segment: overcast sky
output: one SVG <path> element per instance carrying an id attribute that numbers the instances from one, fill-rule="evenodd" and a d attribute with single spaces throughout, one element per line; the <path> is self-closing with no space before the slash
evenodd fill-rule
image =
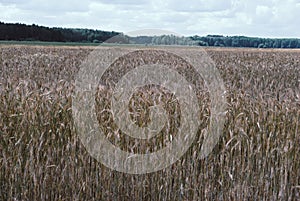
<path id="1" fill-rule="evenodd" d="M 209 34 L 240 35 L 264 37 L 295 37 L 300 38 L 300 0 L 184 0 L 83 0 L 79 1 L 75 0 L 48 0 L 44 1 L 38 0 L 0 0 L 0 21 L 9 22 L 19 22 L 29 24 L 34 24 L 56 27 L 89 28 L 111 31 L 127 32 L 142 29 L 150 29 L 154 28 L 167 30 L 185 35 L 205 35 Z"/>

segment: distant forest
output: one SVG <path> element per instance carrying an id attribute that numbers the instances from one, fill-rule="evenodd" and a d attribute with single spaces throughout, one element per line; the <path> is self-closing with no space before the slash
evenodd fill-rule
<path id="1" fill-rule="evenodd" d="M 104 43 L 102 42 L 110 43 L 133 44 L 158 45 L 184 45 L 207 46 L 230 47 L 242 47 L 265 48 L 300 48 L 300 39 L 277 39 L 263 38 L 240 36 L 230 36 L 214 35 L 200 36 L 180 37 L 172 35 L 152 36 L 143 36 L 131 37 L 127 36 L 122 33 L 87 29 L 61 28 L 52 28 L 35 25 L 28 25 L 17 23 L 13 24 L 9 23 L 0 22 L 0 40 L 12 41 L 35 41 L 58 42 L 68 42 L 91 43 Z"/>
<path id="2" fill-rule="evenodd" d="M 0 22 L 0 40 L 4 40 L 27 41 L 35 41 L 58 42 L 98 42 L 98 43 L 106 41 L 110 38 L 120 34 L 121 33 L 95 30 L 87 29 L 82 29 L 60 28 L 50 28 L 33 24 L 34 25 L 28 25 L 16 23 L 16 24 Z"/>

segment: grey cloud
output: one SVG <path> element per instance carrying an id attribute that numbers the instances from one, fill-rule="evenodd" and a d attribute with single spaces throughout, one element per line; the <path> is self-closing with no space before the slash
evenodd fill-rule
<path id="1" fill-rule="evenodd" d="M 33 23 L 48 26 L 77 27 L 119 31 L 125 32 L 134 30 L 152 28 L 165 29 L 188 35 L 222 34 L 227 35 L 243 35 L 273 37 L 291 37 L 300 36 L 300 31 L 298 19 L 300 18 L 300 0 L 288 0 L 286 1 L 276 0 L 192 0 L 183 2 L 182 0 L 143 0 L 139 1 L 121 0 L 89 0 L 85 1 L 67 0 L 53 0 L 49 1 L 29 0 L 0 0 L 0 17 L 1 21 Z"/>
<path id="2" fill-rule="evenodd" d="M 15 1 L 15 2 L 10 4 L 16 4 L 16 7 L 22 10 L 30 11 L 35 12 L 33 11 L 40 12 L 59 13 L 71 11 L 78 12 L 83 12 L 88 11 L 88 7 L 90 2 L 89 0 L 85 1 L 81 1 L 63 0 L 54 0 L 48 1 L 30 0 L 26 1 L 20 0 L 22 1 Z"/>

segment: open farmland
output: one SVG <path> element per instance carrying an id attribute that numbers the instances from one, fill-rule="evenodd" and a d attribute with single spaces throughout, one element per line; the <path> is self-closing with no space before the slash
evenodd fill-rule
<path id="1" fill-rule="evenodd" d="M 227 110 L 223 134 L 214 150 L 207 158 L 200 160 L 198 155 L 207 124 L 209 111 L 207 104 L 209 96 L 205 91 L 198 94 L 204 106 L 202 118 L 203 125 L 199 129 L 197 138 L 184 156 L 171 166 L 158 172 L 140 175 L 131 175 L 110 170 L 90 156 L 81 142 L 73 122 L 72 111 L 72 98 L 75 77 L 81 63 L 93 49 L 88 47 L 58 47 L 0 46 L 0 200 L 300 200 L 300 50 L 223 49 L 211 48 L 206 49 L 218 68 L 227 90 Z M 154 87 L 150 89 L 146 88 L 135 94 L 131 106 L 132 118 L 139 122 L 139 126 L 143 126 L 143 120 L 148 119 L 147 106 L 157 99 L 151 95 L 159 92 L 164 94 L 162 100 L 169 101 L 175 99 L 162 89 Z M 116 136 L 109 136 L 110 130 L 105 130 L 109 139 L 124 150 L 136 152 L 146 152 L 145 146 L 149 145 L 151 150 L 155 150 L 165 145 L 160 138 L 149 143 L 136 144 L 120 134 Z M 109 115 L 102 115 L 100 110 L 106 109 L 107 99 L 101 99 L 101 95 L 111 93 L 107 90 L 99 88 L 97 103 L 99 124 L 103 123 L 103 128 L 113 127 Z M 180 109 L 175 101 L 168 110 L 175 116 Z M 176 132 L 176 119 L 169 124 L 174 126 L 165 132 Z"/>

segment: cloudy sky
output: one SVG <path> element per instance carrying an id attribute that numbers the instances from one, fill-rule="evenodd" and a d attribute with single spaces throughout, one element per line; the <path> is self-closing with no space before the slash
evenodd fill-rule
<path id="1" fill-rule="evenodd" d="M 57 27 L 90 28 L 111 31 L 116 31 L 125 32 L 143 29 L 163 29 L 185 35 L 205 35 L 209 34 L 240 35 L 266 37 L 295 37 L 300 38 L 300 0 L 191 0 L 84 0 L 48 0 L 44 1 L 40 0 L 0 0 L 0 21 L 9 22 L 19 22 L 29 24 L 34 24 Z"/>

